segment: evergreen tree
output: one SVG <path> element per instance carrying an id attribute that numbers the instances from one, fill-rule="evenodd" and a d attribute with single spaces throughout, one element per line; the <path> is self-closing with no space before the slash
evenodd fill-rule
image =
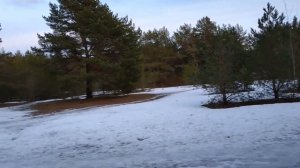
<path id="1" fill-rule="evenodd" d="M 8 100 L 13 100 L 17 95 L 15 88 L 13 87 L 15 83 L 13 81 L 15 72 L 12 65 L 12 60 L 10 56 L 6 53 L 2 52 L 0 55 L 0 95 L 0 102 L 4 102 Z M 16 83 L 18 83 L 17 81 Z"/>
<path id="2" fill-rule="evenodd" d="M 216 93 L 220 93 L 222 97 L 221 98 L 222 103 L 226 105 L 230 100 L 231 97 L 244 89 L 244 71 L 247 70 L 245 64 L 243 63 L 245 59 L 245 33 L 239 25 L 234 27 L 229 25 L 230 26 L 217 27 L 217 30 L 214 36 L 210 36 L 209 42 L 203 44 L 204 51 L 208 51 L 209 55 L 205 57 L 203 66 L 201 70 L 201 79 L 209 84 L 206 88 L 211 89 Z"/>
<path id="3" fill-rule="evenodd" d="M 206 58 L 212 55 L 213 49 L 211 45 L 217 31 L 217 27 L 216 23 L 211 21 L 209 17 L 205 17 L 197 21 L 196 27 L 192 28 L 191 26 L 186 24 L 180 27 L 178 31 L 174 33 L 174 38 L 176 43 L 179 54 L 183 57 L 187 64 L 184 67 L 184 75 L 186 79 L 193 84 L 200 84 L 206 81 L 201 79 L 201 75 L 206 76 L 202 73 Z"/>
<path id="4" fill-rule="evenodd" d="M 184 62 L 188 62 L 188 60 L 190 57 L 194 57 L 191 55 L 195 55 L 195 40 L 193 32 L 193 29 L 191 25 L 189 24 L 185 24 L 181 26 L 180 27 L 176 32 L 175 32 L 173 37 L 177 46 L 178 52 L 182 55 L 188 58 L 185 58 L 186 61 Z"/>
<path id="5" fill-rule="evenodd" d="M 258 26 L 259 30 L 258 32 L 252 29 L 252 33 L 255 41 L 254 45 L 255 51 L 255 60 L 256 68 L 255 72 L 259 75 L 260 83 L 262 85 L 273 93 L 275 99 L 279 99 L 282 91 L 286 86 L 289 80 L 292 79 L 293 74 L 292 69 L 292 60 L 290 56 L 289 37 L 289 24 L 284 22 L 285 16 L 277 11 L 272 5 L 268 3 L 266 8 L 263 9 L 264 11 L 263 17 L 258 20 Z"/>
<path id="6" fill-rule="evenodd" d="M 0 23 L 0 32 L 2 30 L 1 25 Z M 0 42 L 1 44 L 2 40 L 0 37 Z"/>
<path id="7" fill-rule="evenodd" d="M 186 56 L 187 64 L 185 67 L 185 76 L 192 80 L 193 84 L 207 84 L 205 88 L 216 93 L 220 93 L 222 97 L 221 100 L 224 104 L 227 104 L 232 96 L 248 88 L 248 87 L 251 82 L 251 75 L 247 61 L 251 49 L 246 34 L 240 26 L 226 26 L 220 27 L 208 17 L 204 17 L 198 21 L 194 28 L 188 25 L 182 26 L 174 35 L 178 50 L 179 53 Z"/>
<path id="8" fill-rule="evenodd" d="M 138 51 L 139 47 L 138 38 L 138 34 L 135 30 L 133 23 L 126 18 L 119 18 L 111 12 L 109 8 L 106 4 L 102 4 L 97 0 L 58 0 L 59 5 L 50 3 L 50 16 L 43 18 L 54 32 L 43 35 L 38 35 L 39 39 L 40 49 L 33 49 L 37 52 L 40 51 L 51 55 L 63 70 L 69 74 L 77 74 L 71 75 L 67 78 L 74 76 L 79 82 L 82 77 L 85 81 L 85 90 L 87 98 L 93 98 L 93 89 L 102 89 L 121 90 L 125 92 L 132 91 L 134 82 L 138 79 L 139 72 L 138 61 Z M 124 76 L 128 77 L 126 80 Z"/>
<path id="9" fill-rule="evenodd" d="M 180 75 L 180 66 L 181 62 L 179 60 L 178 53 L 177 55 L 175 44 L 170 36 L 169 32 L 166 28 L 162 28 L 162 29 L 150 31 L 144 33 L 141 39 L 142 47 L 141 51 L 143 63 L 143 71 L 142 82 L 144 82 L 144 86 L 153 87 L 174 85 L 178 84 L 178 78 Z"/>
<path id="10" fill-rule="evenodd" d="M 49 68 L 50 63 L 50 59 L 43 55 L 36 55 L 30 52 L 23 54 L 18 51 L 14 54 L 6 53 L 1 54 L 0 59 L 0 90 L 1 94 L 0 97 L 0 101 L 4 101 L 25 100 L 29 101 L 45 99 L 53 98 L 57 98 L 61 96 L 59 88 L 60 84 L 57 81 L 56 75 L 51 72 Z"/>
<path id="11" fill-rule="evenodd" d="M 194 34 L 192 26 L 188 24 L 184 24 L 175 32 L 173 38 L 176 44 L 177 52 L 178 52 L 181 64 L 180 66 L 182 70 L 184 79 L 186 83 L 197 84 L 198 78 L 196 78 L 200 75 L 198 75 L 199 69 L 198 64 L 195 60 L 197 54 L 196 41 L 197 43 L 196 38 Z"/>
<path id="12" fill-rule="evenodd" d="M 215 22 L 211 21 L 209 17 L 205 17 L 203 18 L 197 22 L 195 29 L 194 27 L 194 32 L 195 36 L 197 39 L 198 60 L 199 64 L 201 64 L 205 63 L 205 57 L 212 55 L 213 51 L 213 47 L 212 47 L 214 40 L 215 36 L 216 38 L 218 28 Z"/>
<path id="13" fill-rule="evenodd" d="M 300 91 L 300 38 L 299 40 L 300 34 L 300 22 L 297 17 L 294 17 L 293 21 L 291 25 L 292 33 L 291 31 L 292 44 L 292 48 L 295 60 L 296 76 L 298 82 L 297 86 L 297 90 Z"/>

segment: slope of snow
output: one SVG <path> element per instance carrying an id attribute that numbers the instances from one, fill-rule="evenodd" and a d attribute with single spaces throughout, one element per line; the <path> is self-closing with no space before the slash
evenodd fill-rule
<path id="1" fill-rule="evenodd" d="M 126 167 L 131 168 L 150 167 L 168 168 L 177 167 L 234 167 L 238 168 L 249 167 L 277 168 L 282 167 L 300 167 L 300 103 L 253 106 L 228 109 L 211 110 L 200 106 L 209 99 L 204 90 L 188 88 L 155 89 L 154 93 L 174 93 L 168 96 L 158 100 L 136 104 L 131 104 L 112 107 L 97 108 L 73 111 L 72 112 L 37 118 L 23 117 L 28 112 L 14 111 L 8 108 L 0 109 L 0 167 L 9 168 L 21 167 L 26 168 L 62 168 L 66 167 L 83 168 L 103 168 Z"/>
<path id="2" fill-rule="evenodd" d="M 192 86 L 180 86 L 176 87 L 171 87 L 159 88 L 145 89 L 148 91 L 135 93 L 138 94 L 148 93 L 153 94 L 169 94 L 181 92 L 192 90 L 197 88 L 194 87 Z"/>

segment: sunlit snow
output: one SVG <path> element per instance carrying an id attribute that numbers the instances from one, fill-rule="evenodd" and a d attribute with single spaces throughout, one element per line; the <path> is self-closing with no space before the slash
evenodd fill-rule
<path id="1" fill-rule="evenodd" d="M 67 167 L 78 168 L 105 168 L 126 167 L 131 168 L 150 167 L 166 168 L 179 167 L 234 167 L 238 168 L 251 167 L 275 168 L 284 167 L 300 167 L 300 103 L 265 105 L 213 110 L 200 106 L 210 98 L 203 89 L 190 87 L 177 87 L 179 88 L 154 89 L 151 93 L 168 93 L 169 95 L 160 99 L 143 103 L 104 107 L 81 110 L 69 111 L 54 115 L 48 116 L 31 117 L 28 111 L 21 111 L 16 108 L 0 108 L 0 167 L 7 168 L 63 168 Z"/>

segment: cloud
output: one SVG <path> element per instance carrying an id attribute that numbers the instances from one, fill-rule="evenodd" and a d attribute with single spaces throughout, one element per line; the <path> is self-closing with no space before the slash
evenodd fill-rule
<path id="1" fill-rule="evenodd" d="M 20 6 L 18 7 L 27 6 L 36 5 L 46 1 L 48 0 L 5 0 L 6 3 L 14 6 Z"/>
<path id="2" fill-rule="evenodd" d="M 31 49 L 29 48 L 32 46 L 37 46 L 38 44 L 37 33 L 35 32 L 28 32 L 24 33 L 20 33 L 13 35 L 9 36 L 5 36 L 1 39 L 4 41 L 0 44 L 0 51 L 2 47 L 5 51 L 9 51 L 14 52 L 18 50 L 24 52 Z M 43 34 L 42 32 L 39 34 Z"/>

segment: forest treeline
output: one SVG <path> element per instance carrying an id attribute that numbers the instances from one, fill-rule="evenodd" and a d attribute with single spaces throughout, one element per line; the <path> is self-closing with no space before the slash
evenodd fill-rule
<path id="1" fill-rule="evenodd" d="M 58 0 L 58 4 L 50 3 L 50 15 L 44 18 L 47 25 L 51 28 L 52 32 L 39 35 L 39 47 L 33 47 L 24 54 L 20 52 L 12 53 L 4 51 L 0 52 L 0 101 L 35 100 L 70 97 L 85 94 L 87 98 L 92 98 L 94 92 L 118 94 L 129 93 L 138 88 L 173 86 L 186 84 L 201 85 L 210 90 L 221 95 L 221 101 L 225 104 L 229 102 L 232 95 L 248 90 L 253 83 L 261 86 L 270 92 L 274 99 L 279 99 L 286 90 L 300 90 L 300 22 L 295 16 L 292 21 L 288 21 L 285 16 L 268 3 L 262 17 L 258 19 L 258 29 L 253 29 L 248 34 L 240 25 L 219 25 L 207 17 L 200 19 L 194 27 L 189 24 L 182 24 L 175 33 L 170 33 L 167 28 L 156 29 L 145 32 L 135 26 L 133 22 L 126 17 L 120 17 L 112 12 L 106 4 L 102 4 L 97 0 Z"/>

